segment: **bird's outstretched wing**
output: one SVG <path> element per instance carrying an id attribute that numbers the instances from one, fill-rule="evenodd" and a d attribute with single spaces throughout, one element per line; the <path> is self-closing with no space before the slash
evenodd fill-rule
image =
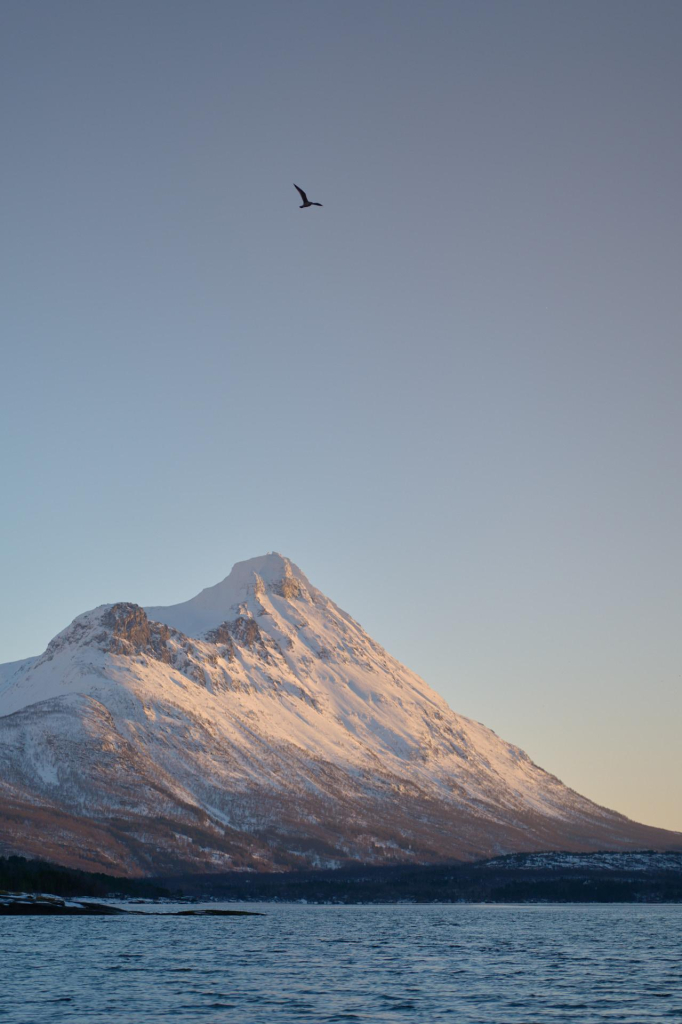
<path id="1" fill-rule="evenodd" d="M 300 195 L 304 203 L 307 203 L 308 201 L 306 194 L 301 188 L 294 184 L 295 189 L 296 188 Z"/>

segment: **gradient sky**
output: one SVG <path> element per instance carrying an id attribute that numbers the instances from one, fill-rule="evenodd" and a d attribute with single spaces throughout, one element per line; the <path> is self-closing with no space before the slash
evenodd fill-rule
<path id="1" fill-rule="evenodd" d="M 585 795 L 650 824 L 682 829 L 681 541 L 682 333 L 682 3 L 626 0 L 280 2 L 4 0 L 0 11 L 2 420 L 0 662 L 35 654 L 80 611 L 117 599 L 159 605 L 183 600 L 224 577 L 235 561 L 278 549 L 461 712 L 484 722 Z M 294 181 L 325 207 L 300 211 Z"/>

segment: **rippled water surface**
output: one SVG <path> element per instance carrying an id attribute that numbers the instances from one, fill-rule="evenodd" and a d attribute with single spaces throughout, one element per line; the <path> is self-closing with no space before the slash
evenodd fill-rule
<path id="1" fill-rule="evenodd" d="M 87 1023 L 132 1024 L 174 1020 L 276 1024 L 347 1022 L 456 1022 L 460 1024 L 522 1024 L 682 1021 L 682 906 L 490 906 L 456 905 L 343 907 L 251 904 L 247 909 L 264 911 L 264 917 L 0 918 L 0 1020 L 9 1024 Z"/>

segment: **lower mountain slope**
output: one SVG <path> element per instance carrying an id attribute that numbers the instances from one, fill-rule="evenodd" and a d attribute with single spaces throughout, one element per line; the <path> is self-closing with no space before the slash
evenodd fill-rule
<path id="1" fill-rule="evenodd" d="M 520 851 L 572 850 L 682 849 L 682 835 L 640 825 L 575 793 L 482 725 L 458 715 L 418 677 L 386 653 L 359 625 L 312 585 L 289 559 L 273 554 L 238 564 L 224 581 L 181 605 L 145 609 L 129 603 L 102 606 L 79 617 L 52 641 L 42 656 L 4 667 L 0 679 L 0 852 L 39 856 L 71 867 L 106 870 L 131 876 L 175 871 L 276 870 L 364 863 L 437 862 L 483 858 Z"/>

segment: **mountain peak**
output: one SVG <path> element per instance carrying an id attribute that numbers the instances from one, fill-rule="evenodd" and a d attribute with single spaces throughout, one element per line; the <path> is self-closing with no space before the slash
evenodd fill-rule
<path id="1" fill-rule="evenodd" d="M 152 606 L 145 609 L 150 619 L 165 623 L 190 636 L 199 636 L 244 612 L 256 615 L 262 611 L 260 600 L 269 591 L 289 600 L 305 596 L 309 600 L 318 593 L 298 566 L 285 556 L 277 552 L 270 553 L 236 563 L 229 574 L 221 582 L 203 590 L 192 599 L 172 606 Z"/>
<path id="2" fill-rule="evenodd" d="M 77 617 L 63 630 L 52 639 L 42 655 L 32 661 L 38 666 L 51 661 L 65 651 L 88 648 L 95 649 L 105 653 L 133 656 L 144 653 L 158 660 L 169 662 L 169 657 L 165 644 L 172 633 L 167 626 L 149 619 L 144 609 L 131 602 L 118 602 L 114 604 L 101 605 Z"/>
<path id="3" fill-rule="evenodd" d="M 679 848 L 680 836 L 638 825 L 583 798 L 533 763 L 528 756 L 481 725 L 456 714 L 427 684 L 374 642 L 361 626 L 311 585 L 295 563 L 273 552 L 235 565 L 227 578 L 180 605 L 144 609 L 128 601 L 101 606 L 78 617 L 51 642 L 43 656 L 0 671 L 0 802 L 5 820 L 20 823 L 4 849 L 45 856 L 46 833 L 52 835 L 51 857 L 71 863 L 109 864 L 130 872 L 174 870 L 181 863 L 197 869 L 338 866 L 345 862 L 446 861 L 526 850 L 577 849 Z"/>
<path id="4" fill-rule="evenodd" d="M 230 573 L 223 582 L 230 581 L 234 584 L 241 585 L 243 581 L 247 587 L 252 581 L 254 576 L 258 576 L 267 584 L 279 583 L 283 578 L 296 578 L 307 583 L 306 577 L 295 563 L 285 556 L 277 552 L 270 552 L 265 555 L 256 557 L 235 563 Z"/>

